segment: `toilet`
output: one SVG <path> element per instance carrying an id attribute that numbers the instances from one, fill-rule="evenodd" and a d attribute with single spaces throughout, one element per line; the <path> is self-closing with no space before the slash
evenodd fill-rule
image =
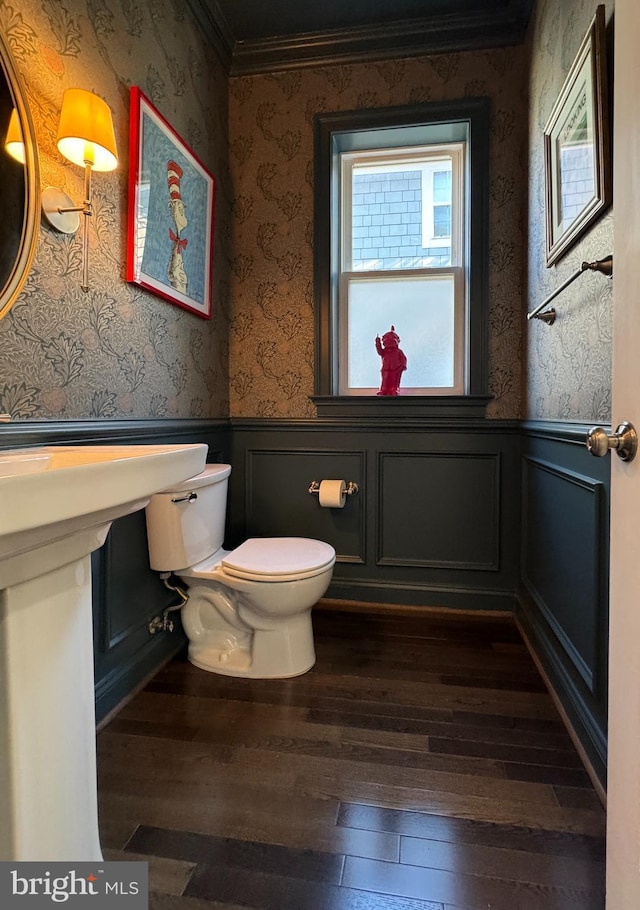
<path id="1" fill-rule="evenodd" d="M 313 539 L 293 537 L 251 538 L 230 552 L 223 549 L 228 480 L 232 466 L 212 463 L 202 473 L 151 497 L 146 513 L 150 565 L 156 571 L 176 574 L 188 587 L 188 599 L 182 608 L 182 622 L 189 641 L 188 655 L 191 662 L 202 669 L 229 676 L 253 678 L 287 678 L 305 673 L 316 662 L 310 609 L 325 593 L 331 580 L 336 551 L 327 543 Z"/>

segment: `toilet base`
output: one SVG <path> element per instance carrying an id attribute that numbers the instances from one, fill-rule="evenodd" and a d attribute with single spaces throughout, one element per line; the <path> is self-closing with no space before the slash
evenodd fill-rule
<path id="1" fill-rule="evenodd" d="M 316 660 L 310 609 L 285 623 L 279 622 L 277 629 L 255 629 L 248 644 L 242 644 L 230 640 L 221 647 L 218 641 L 207 646 L 204 641 L 189 643 L 188 660 L 200 669 L 226 676 L 262 679 L 290 678 L 304 674 L 312 668 Z"/>
<path id="2" fill-rule="evenodd" d="M 192 656 L 190 647 L 188 658 L 193 665 L 205 671 L 227 676 L 260 679 L 282 679 L 291 678 L 302 675 L 310 670 L 315 665 L 315 657 L 308 666 L 285 673 L 258 673 L 250 666 L 243 668 L 234 665 L 230 662 L 220 662 L 220 652 L 201 653 L 203 649 L 195 649 L 199 652 Z"/>

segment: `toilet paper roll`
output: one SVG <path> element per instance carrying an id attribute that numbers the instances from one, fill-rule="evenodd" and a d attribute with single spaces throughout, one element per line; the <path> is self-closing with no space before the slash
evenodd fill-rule
<path id="1" fill-rule="evenodd" d="M 344 480 L 321 480 L 319 488 L 319 502 L 321 507 L 326 508 L 343 508 L 346 501 L 346 484 Z"/>

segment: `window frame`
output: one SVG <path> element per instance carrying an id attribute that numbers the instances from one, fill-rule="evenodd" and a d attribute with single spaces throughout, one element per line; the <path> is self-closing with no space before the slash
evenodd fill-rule
<path id="1" fill-rule="evenodd" d="M 384 131 L 393 129 L 399 143 L 405 129 L 407 135 L 414 135 L 417 127 L 434 136 L 434 143 L 457 142 L 464 127 L 468 143 L 468 169 L 470 188 L 467 199 L 469 253 L 466 361 L 466 387 L 463 395 L 415 395 L 385 400 L 383 396 L 373 396 L 372 404 L 385 410 L 389 403 L 411 402 L 411 408 L 422 407 L 425 413 L 436 413 L 448 406 L 456 412 L 456 404 L 476 407 L 483 412 L 488 400 L 488 272 L 489 98 L 474 98 L 448 102 L 436 102 L 383 109 L 317 114 L 314 119 L 315 145 L 314 208 L 315 364 L 315 394 L 312 398 L 320 410 L 327 403 L 327 414 L 342 413 L 349 417 L 349 402 L 364 404 L 364 397 L 355 395 L 341 396 L 338 391 L 338 333 L 339 329 L 337 303 L 339 275 L 332 264 L 338 261 L 340 238 L 332 230 L 333 206 L 337 191 L 339 177 L 336 164 L 336 151 L 349 151 L 390 145 Z M 404 146 L 411 145 L 415 141 L 405 141 Z M 331 408 L 341 402 L 345 407 Z"/>

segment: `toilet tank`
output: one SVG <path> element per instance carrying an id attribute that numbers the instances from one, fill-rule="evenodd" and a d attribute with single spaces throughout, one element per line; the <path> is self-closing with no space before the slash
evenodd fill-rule
<path id="1" fill-rule="evenodd" d="M 228 479 L 232 467 L 224 464 L 212 464 L 207 466 L 203 472 L 168 489 L 152 496 L 146 510 L 146 516 L 150 566 L 157 571 L 177 571 L 191 566 L 201 561 L 221 548 L 224 540 Z"/>

